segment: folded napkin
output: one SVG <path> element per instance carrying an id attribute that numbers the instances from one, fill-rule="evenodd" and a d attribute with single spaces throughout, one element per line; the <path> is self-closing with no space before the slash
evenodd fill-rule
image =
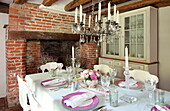
<path id="1" fill-rule="evenodd" d="M 165 106 L 155 105 L 156 108 L 160 111 L 170 111 L 170 109 L 169 109 Z"/>
<path id="2" fill-rule="evenodd" d="M 78 95 L 78 97 L 72 99 L 72 98 L 69 99 L 64 101 L 64 103 L 68 106 L 72 106 L 70 107 L 74 108 L 82 104 L 83 102 L 92 98 L 96 95 L 95 94 L 91 92 L 86 92 L 88 93 L 84 93 L 80 95 Z"/>
<path id="3" fill-rule="evenodd" d="M 130 87 L 137 83 L 137 81 L 133 79 L 129 79 L 129 87 Z M 126 82 L 124 80 L 122 83 L 121 81 L 118 85 L 121 87 L 126 87 Z"/>
<path id="4" fill-rule="evenodd" d="M 45 81 L 41 83 L 45 86 L 50 85 L 56 85 L 56 86 L 61 84 L 66 81 L 64 80 L 66 79 L 59 79 L 55 78 L 57 79 L 53 79 L 49 81 Z"/>

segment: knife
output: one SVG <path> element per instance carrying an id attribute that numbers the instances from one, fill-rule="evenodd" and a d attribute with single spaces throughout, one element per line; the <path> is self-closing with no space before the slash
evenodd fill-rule
<path id="1" fill-rule="evenodd" d="M 106 106 L 107 105 L 103 105 L 93 110 L 94 111 L 96 111 Z"/>

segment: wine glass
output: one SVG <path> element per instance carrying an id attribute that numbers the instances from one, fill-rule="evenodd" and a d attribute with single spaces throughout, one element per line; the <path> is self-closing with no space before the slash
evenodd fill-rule
<path id="1" fill-rule="evenodd" d="M 81 64 L 80 62 L 76 62 L 76 75 L 79 71 L 77 70 L 80 68 Z"/>
<path id="2" fill-rule="evenodd" d="M 68 75 L 67 78 L 68 76 L 68 83 L 70 86 L 72 78 L 72 74 L 73 68 L 70 66 L 66 66 L 66 71 Z"/>
<path id="3" fill-rule="evenodd" d="M 112 83 L 114 84 L 114 81 L 117 74 L 117 70 L 115 69 L 113 69 L 110 71 L 110 75 Z"/>
<path id="4" fill-rule="evenodd" d="M 101 84 L 104 90 L 105 96 L 105 101 L 108 101 L 108 98 L 107 91 L 109 87 L 110 83 L 110 77 L 108 76 L 101 76 Z"/>

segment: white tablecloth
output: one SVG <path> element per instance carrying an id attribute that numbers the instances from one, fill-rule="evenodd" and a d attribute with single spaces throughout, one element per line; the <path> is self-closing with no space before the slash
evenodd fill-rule
<path id="1" fill-rule="evenodd" d="M 56 91 L 52 91 L 45 87 L 41 86 L 41 81 L 46 80 L 51 78 L 49 74 L 47 73 L 38 73 L 36 74 L 27 75 L 26 77 L 26 80 L 32 90 L 35 94 L 38 101 L 45 110 L 46 111 L 69 111 L 68 109 L 64 108 L 61 102 L 62 98 L 62 96 L 64 96 L 73 92 L 77 92 L 75 91 L 71 91 L 71 89 L 69 88 L 61 88 L 60 90 Z M 146 105 L 150 103 L 149 102 L 148 95 L 140 90 L 129 90 L 122 88 L 118 88 L 119 93 L 119 97 L 126 94 L 130 94 L 137 98 L 138 99 L 137 101 L 130 104 L 120 100 L 119 98 L 119 106 L 117 107 L 111 107 L 109 103 L 104 103 L 104 99 L 103 98 L 104 96 L 97 93 L 96 94 L 99 98 L 99 103 L 96 107 L 106 104 L 107 109 L 109 109 L 109 111 L 150 111 L 151 107 L 149 107 Z M 170 104 L 170 92 L 166 92 L 165 95 L 165 103 Z M 85 89 L 81 89 L 77 91 L 83 91 L 87 92 L 89 90 Z M 63 73 L 63 77 L 67 77 L 67 75 Z"/>

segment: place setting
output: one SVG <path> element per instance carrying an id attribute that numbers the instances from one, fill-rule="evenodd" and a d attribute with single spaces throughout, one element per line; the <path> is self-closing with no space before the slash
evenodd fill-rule
<path id="1" fill-rule="evenodd" d="M 99 102 L 99 98 L 94 94 L 96 93 L 90 92 L 73 92 L 75 93 L 71 93 L 63 97 L 62 102 L 63 106 L 68 109 L 71 110 L 90 110 L 97 106 Z"/>

